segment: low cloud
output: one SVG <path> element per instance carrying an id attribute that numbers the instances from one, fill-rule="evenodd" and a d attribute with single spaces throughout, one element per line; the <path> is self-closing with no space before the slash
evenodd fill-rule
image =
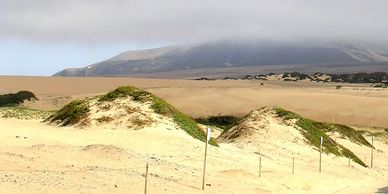
<path id="1" fill-rule="evenodd" d="M 143 43 L 156 42 L 188 42 L 229 37 L 252 37 L 276 39 L 354 39 L 362 41 L 387 42 L 388 26 L 388 1 L 384 0 L 262 0 L 142 0 L 135 1 L 123 0 L 0 0 L 0 41 L 13 39 L 52 42 L 70 42 L 90 44 L 125 42 Z"/>

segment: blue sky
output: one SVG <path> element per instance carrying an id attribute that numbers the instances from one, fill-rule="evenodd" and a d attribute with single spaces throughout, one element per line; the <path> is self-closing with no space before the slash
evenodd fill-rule
<path id="1" fill-rule="evenodd" d="M 162 46 L 162 44 L 151 44 L 153 45 L 126 43 L 128 44 L 82 44 L 66 43 L 62 42 L 58 43 L 52 42 L 25 41 L 17 40 L 0 41 L 0 75 L 24 75 L 49 76 L 65 68 L 74 67 L 82 67 L 107 59 L 127 50 L 133 50 L 150 48 Z"/>

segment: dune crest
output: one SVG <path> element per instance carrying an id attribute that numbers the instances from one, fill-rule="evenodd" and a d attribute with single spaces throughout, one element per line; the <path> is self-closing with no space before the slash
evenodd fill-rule
<path id="1" fill-rule="evenodd" d="M 324 140 L 323 147 L 323 152 L 337 156 L 350 158 L 357 163 L 365 167 L 368 167 L 360 158 L 349 149 L 338 143 L 338 139 L 343 140 L 340 142 L 347 144 L 353 143 L 367 148 L 372 146 L 362 135 L 362 134 L 347 126 L 329 123 L 324 123 L 318 122 L 304 118 L 294 113 L 279 108 L 266 107 L 251 111 L 248 115 L 235 126 L 221 134 L 218 140 L 225 143 L 232 143 L 242 148 L 257 152 L 262 155 L 273 155 L 275 153 L 282 156 L 299 155 L 305 155 L 305 157 L 311 157 L 311 152 L 319 150 L 321 136 Z"/>

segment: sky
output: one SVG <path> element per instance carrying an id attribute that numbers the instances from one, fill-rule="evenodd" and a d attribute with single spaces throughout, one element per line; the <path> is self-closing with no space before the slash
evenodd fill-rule
<path id="1" fill-rule="evenodd" d="M 226 38 L 256 38 L 282 40 L 314 39 L 370 42 L 388 44 L 388 0 L 32 0 L 0 0 L 0 75 L 38 75 L 49 76 L 64 68 L 75 67 L 83 67 L 106 59 L 125 51 L 158 47 L 168 45 Z"/>

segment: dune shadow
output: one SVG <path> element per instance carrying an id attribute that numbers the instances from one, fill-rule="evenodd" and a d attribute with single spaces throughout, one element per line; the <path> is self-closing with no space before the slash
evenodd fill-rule
<path id="1" fill-rule="evenodd" d="M 385 187 L 378 189 L 379 190 L 375 193 L 384 194 L 388 194 L 388 186 L 386 187 Z"/>

